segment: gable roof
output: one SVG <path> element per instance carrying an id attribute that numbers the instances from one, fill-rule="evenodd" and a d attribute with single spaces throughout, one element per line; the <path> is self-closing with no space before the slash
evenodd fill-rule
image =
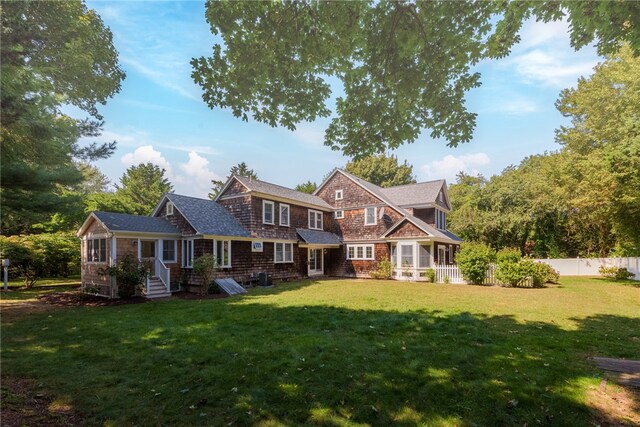
<path id="1" fill-rule="evenodd" d="M 164 197 L 173 203 L 178 210 L 195 230 L 197 234 L 222 236 L 241 237 L 249 237 L 250 235 L 248 231 L 244 229 L 237 219 L 230 214 L 225 208 L 214 201 L 210 200 L 168 193 Z M 162 202 L 162 200 L 156 209 L 155 215 Z"/>
<path id="2" fill-rule="evenodd" d="M 107 212 L 94 211 L 87 219 L 78 232 L 78 236 L 84 234 L 89 223 L 89 219 L 94 218 L 104 225 L 106 229 L 112 232 L 130 232 L 181 235 L 180 231 L 174 226 L 163 218 Z"/>
<path id="3" fill-rule="evenodd" d="M 325 231 L 305 229 L 300 228 L 296 230 L 297 234 L 301 237 L 306 244 L 317 245 L 333 245 L 338 246 L 343 243 L 339 236 L 333 233 Z"/>
<path id="4" fill-rule="evenodd" d="M 408 214 L 405 217 L 400 219 L 387 230 L 382 236 L 383 238 L 393 233 L 402 223 L 406 221 L 410 222 L 424 232 L 430 236 L 443 239 L 458 241 L 463 241 L 460 237 L 449 231 L 437 229 L 418 218 L 412 215 Z"/>
<path id="5" fill-rule="evenodd" d="M 310 205 L 328 210 L 334 210 L 328 203 L 318 196 L 305 193 L 285 187 L 258 180 L 237 175 L 233 175 L 227 182 L 216 199 L 220 198 L 233 179 L 238 181 L 250 191 L 269 196 L 273 196 L 284 199 L 289 200 L 293 203 L 298 203 Z"/>
<path id="6" fill-rule="evenodd" d="M 436 203 L 438 196 L 443 188 L 446 184 L 445 180 L 435 180 L 426 182 L 403 185 L 386 188 L 380 188 L 381 192 L 395 202 L 398 206 L 408 206 L 426 204 L 432 204 Z"/>

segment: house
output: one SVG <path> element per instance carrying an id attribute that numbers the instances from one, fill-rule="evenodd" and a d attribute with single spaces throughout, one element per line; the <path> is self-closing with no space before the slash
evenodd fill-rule
<path id="1" fill-rule="evenodd" d="M 239 282 L 246 282 L 264 271 L 275 281 L 317 276 L 368 277 L 382 260 L 390 260 L 395 267 L 395 278 L 422 279 L 426 269 L 437 264 L 453 264 L 461 239 L 446 229 L 446 216 L 451 210 L 446 183 L 442 180 L 385 188 L 370 183 L 340 169 L 335 169 L 311 195 L 277 185 L 240 176 L 230 176 L 214 201 L 169 193 L 162 197 L 150 217 L 103 212 L 92 212 L 77 233 L 81 241 L 83 285 L 97 288 L 102 295 L 113 297 L 117 295 L 117 283 L 111 278 L 102 274 L 101 269 L 114 264 L 119 257 L 130 254 L 148 262 L 151 270 L 146 292 L 149 297 L 165 296 L 181 288 L 189 290 L 202 285 L 192 269 L 194 259 L 204 254 L 212 254 L 217 263 L 219 277 L 232 277 Z"/>

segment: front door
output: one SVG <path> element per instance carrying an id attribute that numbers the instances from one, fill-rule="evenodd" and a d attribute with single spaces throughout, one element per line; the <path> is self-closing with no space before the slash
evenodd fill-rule
<path id="1" fill-rule="evenodd" d="M 317 275 L 323 275 L 323 249 L 314 249 L 308 248 L 308 276 Z"/>
<path id="2" fill-rule="evenodd" d="M 140 240 L 140 258 L 142 261 L 146 261 L 149 265 L 151 271 L 150 272 L 152 276 L 155 276 L 155 268 L 156 246 L 156 240 Z"/>

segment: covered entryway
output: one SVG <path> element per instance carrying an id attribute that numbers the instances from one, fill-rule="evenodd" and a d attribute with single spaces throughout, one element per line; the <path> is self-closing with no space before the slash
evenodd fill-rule
<path id="1" fill-rule="evenodd" d="M 296 230 L 302 240 L 299 244 L 299 248 L 307 248 L 307 276 L 317 276 L 325 274 L 326 267 L 325 253 L 330 249 L 340 248 L 342 242 L 339 236 L 326 231 L 303 229 Z"/>
<path id="2" fill-rule="evenodd" d="M 308 276 L 320 275 L 324 274 L 324 262 L 323 249 L 315 248 L 308 248 Z"/>

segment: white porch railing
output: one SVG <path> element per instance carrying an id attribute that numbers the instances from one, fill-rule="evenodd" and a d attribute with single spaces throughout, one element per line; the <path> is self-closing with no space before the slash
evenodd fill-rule
<path id="1" fill-rule="evenodd" d="M 170 269 L 164 264 L 162 260 L 156 257 L 155 260 L 155 273 L 163 283 L 167 291 L 170 292 Z"/>
<path id="2" fill-rule="evenodd" d="M 447 283 L 464 284 L 465 282 L 460 271 L 456 265 L 439 265 L 427 268 L 416 268 L 410 267 L 394 268 L 394 278 L 398 280 L 419 281 L 430 281 L 428 270 L 433 270 L 435 273 L 435 283 Z"/>

